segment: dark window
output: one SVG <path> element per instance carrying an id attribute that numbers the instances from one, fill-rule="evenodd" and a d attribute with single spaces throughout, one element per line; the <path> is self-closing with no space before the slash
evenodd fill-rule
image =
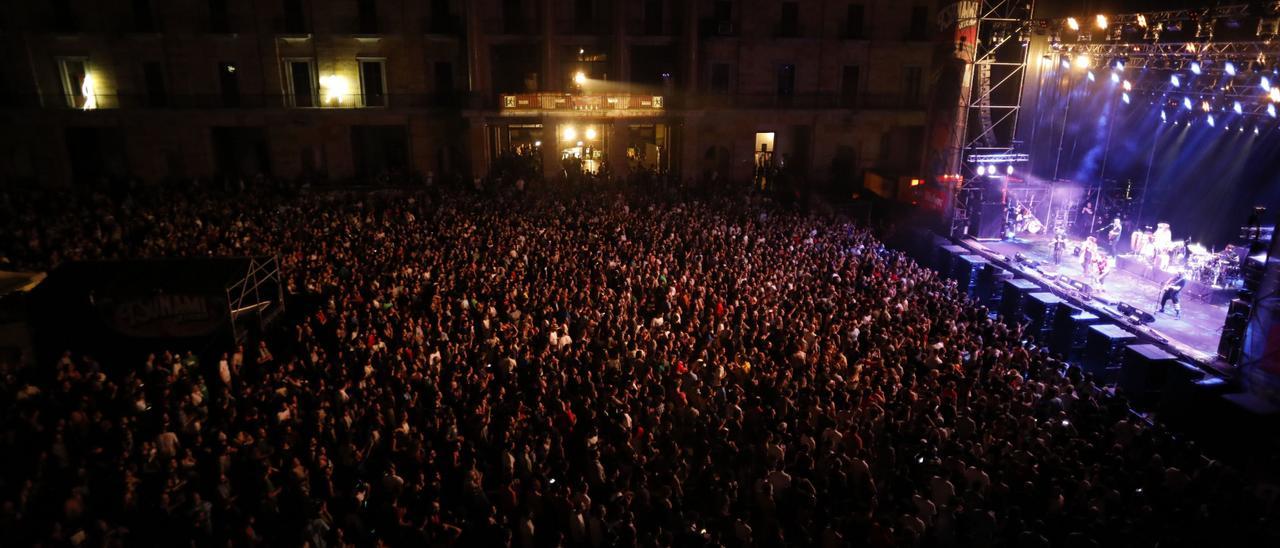
<path id="1" fill-rule="evenodd" d="M 842 106 L 849 107 L 856 107 L 860 82 L 860 67 L 856 65 L 848 65 L 843 67 L 841 82 L 841 96 Z"/>
<path id="2" fill-rule="evenodd" d="M 432 0 L 430 11 L 430 20 L 429 25 L 431 33 L 443 34 L 455 32 L 457 31 L 455 20 L 450 7 L 450 0 Z"/>
<path id="3" fill-rule="evenodd" d="M 240 90 L 238 69 L 234 63 L 219 63 L 218 70 L 221 97 L 223 105 L 227 107 L 238 107 L 240 104 Z"/>
<path id="4" fill-rule="evenodd" d="M 364 107 L 378 107 L 387 105 L 384 75 L 384 62 L 380 60 L 360 60 L 361 89 Z"/>
<path id="5" fill-rule="evenodd" d="M 452 63 L 447 61 L 438 61 L 434 64 L 435 88 L 438 93 L 447 94 L 453 91 L 454 87 L 454 79 Z"/>
<path id="6" fill-rule="evenodd" d="M 927 40 L 927 6 L 913 6 L 911 10 L 909 33 L 908 38 L 912 40 Z"/>
<path id="7" fill-rule="evenodd" d="M 904 94 L 907 106 L 915 106 L 919 104 L 922 84 L 922 68 L 917 66 L 907 66 L 904 71 Z"/>
<path id="8" fill-rule="evenodd" d="M 363 34 L 376 34 L 378 31 L 377 0 L 358 0 L 358 33 Z"/>
<path id="9" fill-rule="evenodd" d="M 315 106 L 314 88 L 312 70 L 312 64 L 309 60 L 289 61 L 290 87 L 292 106 L 299 107 L 310 107 Z"/>
<path id="10" fill-rule="evenodd" d="M 503 0 L 504 33 L 509 34 L 519 34 L 524 32 L 524 17 L 521 0 Z"/>
<path id="11" fill-rule="evenodd" d="M 783 2 L 781 6 L 781 14 L 778 26 L 778 35 L 784 37 L 794 37 L 799 35 L 799 7 L 798 2 Z"/>
<path id="12" fill-rule="evenodd" d="M 796 69 L 794 64 L 783 64 L 778 67 L 778 79 L 777 92 L 779 96 L 786 97 L 794 96 L 795 90 L 795 79 Z"/>
<path id="13" fill-rule="evenodd" d="M 228 5 L 228 0 L 209 0 L 209 30 L 213 33 L 230 33 L 231 29 Z"/>
<path id="14" fill-rule="evenodd" d="M 595 17 L 594 8 L 594 0 L 575 0 L 574 7 L 575 32 L 581 34 L 590 34 L 593 30 Z"/>
<path id="15" fill-rule="evenodd" d="M 647 35 L 659 35 L 663 33 L 664 20 L 664 0 L 646 0 L 644 7 L 644 30 Z"/>
<path id="16" fill-rule="evenodd" d="M 168 105 L 163 66 L 160 62 L 148 62 L 144 64 L 144 75 L 147 93 L 148 106 L 155 107 L 164 107 Z"/>
<path id="17" fill-rule="evenodd" d="M 79 22 L 72 8 L 71 0 L 51 0 L 51 5 L 53 13 L 53 26 L 55 31 L 62 32 L 79 32 Z"/>
<path id="18" fill-rule="evenodd" d="M 150 0 L 133 0 L 134 31 L 141 33 L 150 33 L 156 31 L 155 19 Z"/>
<path id="19" fill-rule="evenodd" d="M 305 34 L 307 31 L 305 13 L 303 7 L 303 0 L 284 0 L 283 4 L 284 18 L 284 32 L 291 34 Z"/>
<path id="20" fill-rule="evenodd" d="M 865 8 L 863 4 L 849 4 L 847 10 L 845 32 L 846 38 L 857 39 L 863 38 L 865 23 L 864 18 L 865 12 Z"/>
<path id="21" fill-rule="evenodd" d="M 730 92 L 730 79 L 731 71 L 729 63 L 713 63 L 711 69 L 710 88 L 713 93 L 726 94 Z"/>

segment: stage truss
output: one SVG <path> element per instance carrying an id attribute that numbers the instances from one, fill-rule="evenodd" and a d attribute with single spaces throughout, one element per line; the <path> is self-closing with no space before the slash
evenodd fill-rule
<path id="1" fill-rule="evenodd" d="M 1019 2 L 1012 0 L 978 0 L 972 87 L 969 101 L 965 108 L 965 124 L 961 131 L 964 144 L 958 152 L 965 171 L 954 189 L 949 231 L 953 235 L 963 234 L 971 222 L 971 211 L 982 201 L 981 190 L 975 182 L 973 168 L 966 158 L 976 154 L 996 154 L 1013 152 L 1024 77 L 1027 65 L 1025 44 L 1031 29 L 1030 18 L 1035 2 Z"/>

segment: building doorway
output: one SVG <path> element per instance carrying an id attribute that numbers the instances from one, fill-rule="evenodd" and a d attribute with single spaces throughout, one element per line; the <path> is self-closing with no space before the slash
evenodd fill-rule
<path id="1" fill-rule="evenodd" d="M 570 123 L 558 127 L 558 134 L 560 157 L 564 170 L 571 176 L 582 174 L 599 174 L 604 161 L 605 151 L 607 150 L 606 133 L 602 125 L 593 123 L 578 124 Z"/>
<path id="2" fill-rule="evenodd" d="M 777 167 L 775 161 L 775 132 L 757 132 L 755 136 L 754 157 L 754 183 L 761 191 L 766 190 L 775 178 Z"/>

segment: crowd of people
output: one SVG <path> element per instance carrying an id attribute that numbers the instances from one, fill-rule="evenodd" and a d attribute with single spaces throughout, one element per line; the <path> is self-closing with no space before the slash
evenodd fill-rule
<path id="1" fill-rule="evenodd" d="M 288 316 L 258 339 L 208 355 L 162 351 L 136 363 L 104 363 L 70 352 L 55 363 L 0 363 L 3 452 L 0 494 L 0 545 L 377 546 L 994 546 L 1027 547 L 1275 545 L 1275 509 L 1245 476 L 1141 420 L 1078 368 L 1056 359 L 932 272 L 880 243 L 871 230 L 832 216 L 804 215 L 749 196 L 694 200 L 643 191 L 482 196 L 464 191 L 373 193 L 263 193 L 255 196 L 3 197 L 0 212 L 0 269 L 46 269 L 74 259 L 274 254 L 280 258 L 290 297 Z"/>

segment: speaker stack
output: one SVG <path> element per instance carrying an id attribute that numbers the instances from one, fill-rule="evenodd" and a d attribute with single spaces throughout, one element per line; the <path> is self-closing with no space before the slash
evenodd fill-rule
<path id="1" fill-rule="evenodd" d="M 1002 294 L 1005 282 L 1015 278 L 1013 273 L 997 265 L 989 263 L 980 274 L 975 297 L 990 309 L 997 310 L 1002 300 Z"/>
<path id="2" fill-rule="evenodd" d="M 1247 326 L 1251 307 L 1249 302 L 1243 299 L 1238 298 L 1231 301 L 1228 307 L 1228 311 L 1219 345 L 1218 354 L 1221 359 L 1232 364 L 1237 364 L 1241 356 L 1243 339 Z"/>
<path id="3" fill-rule="evenodd" d="M 1063 299 L 1052 293 L 1046 292 L 1034 292 L 1026 295 L 1024 305 L 1024 315 L 1028 322 L 1026 333 L 1033 334 L 1040 343 L 1047 346 L 1054 326 L 1054 319 L 1058 308 L 1065 305 Z"/>
<path id="4" fill-rule="evenodd" d="M 1049 345 L 1051 352 L 1059 355 L 1066 359 L 1075 359 L 1085 347 L 1088 327 L 1101 321 L 1098 316 L 1090 312 L 1078 309 L 1068 304 L 1064 303 L 1058 306 L 1055 312 L 1053 331 Z"/>
<path id="5" fill-rule="evenodd" d="M 1024 311 L 1026 295 L 1041 290 L 1039 285 L 1029 280 L 1018 278 L 1005 280 L 999 309 L 1006 323 L 1013 324 L 1022 321 Z"/>
<path id="6" fill-rule="evenodd" d="M 962 246 L 952 244 L 948 244 L 939 247 L 937 253 L 934 267 L 940 276 L 949 277 L 952 271 L 952 266 L 956 257 L 969 253 L 968 249 Z"/>
<path id="7" fill-rule="evenodd" d="M 970 297 L 976 297 L 978 281 L 982 272 L 989 263 L 986 259 L 977 255 L 963 254 L 954 257 L 952 263 L 951 278 L 956 280 L 958 287 Z"/>
<path id="8" fill-rule="evenodd" d="M 1094 375 L 1099 384 L 1110 384 L 1116 381 L 1117 371 L 1123 359 L 1122 351 L 1128 345 L 1136 341 L 1137 337 L 1117 325 L 1106 323 L 1099 323 L 1088 327 L 1087 331 L 1084 358 L 1082 365 L 1085 371 Z"/>
<path id="9" fill-rule="evenodd" d="M 1123 351 L 1124 355 L 1123 366 L 1118 384 L 1133 405 L 1143 409 L 1149 409 L 1157 402 L 1169 379 L 1171 370 L 1177 362 L 1177 357 L 1152 344 L 1130 344 Z"/>

